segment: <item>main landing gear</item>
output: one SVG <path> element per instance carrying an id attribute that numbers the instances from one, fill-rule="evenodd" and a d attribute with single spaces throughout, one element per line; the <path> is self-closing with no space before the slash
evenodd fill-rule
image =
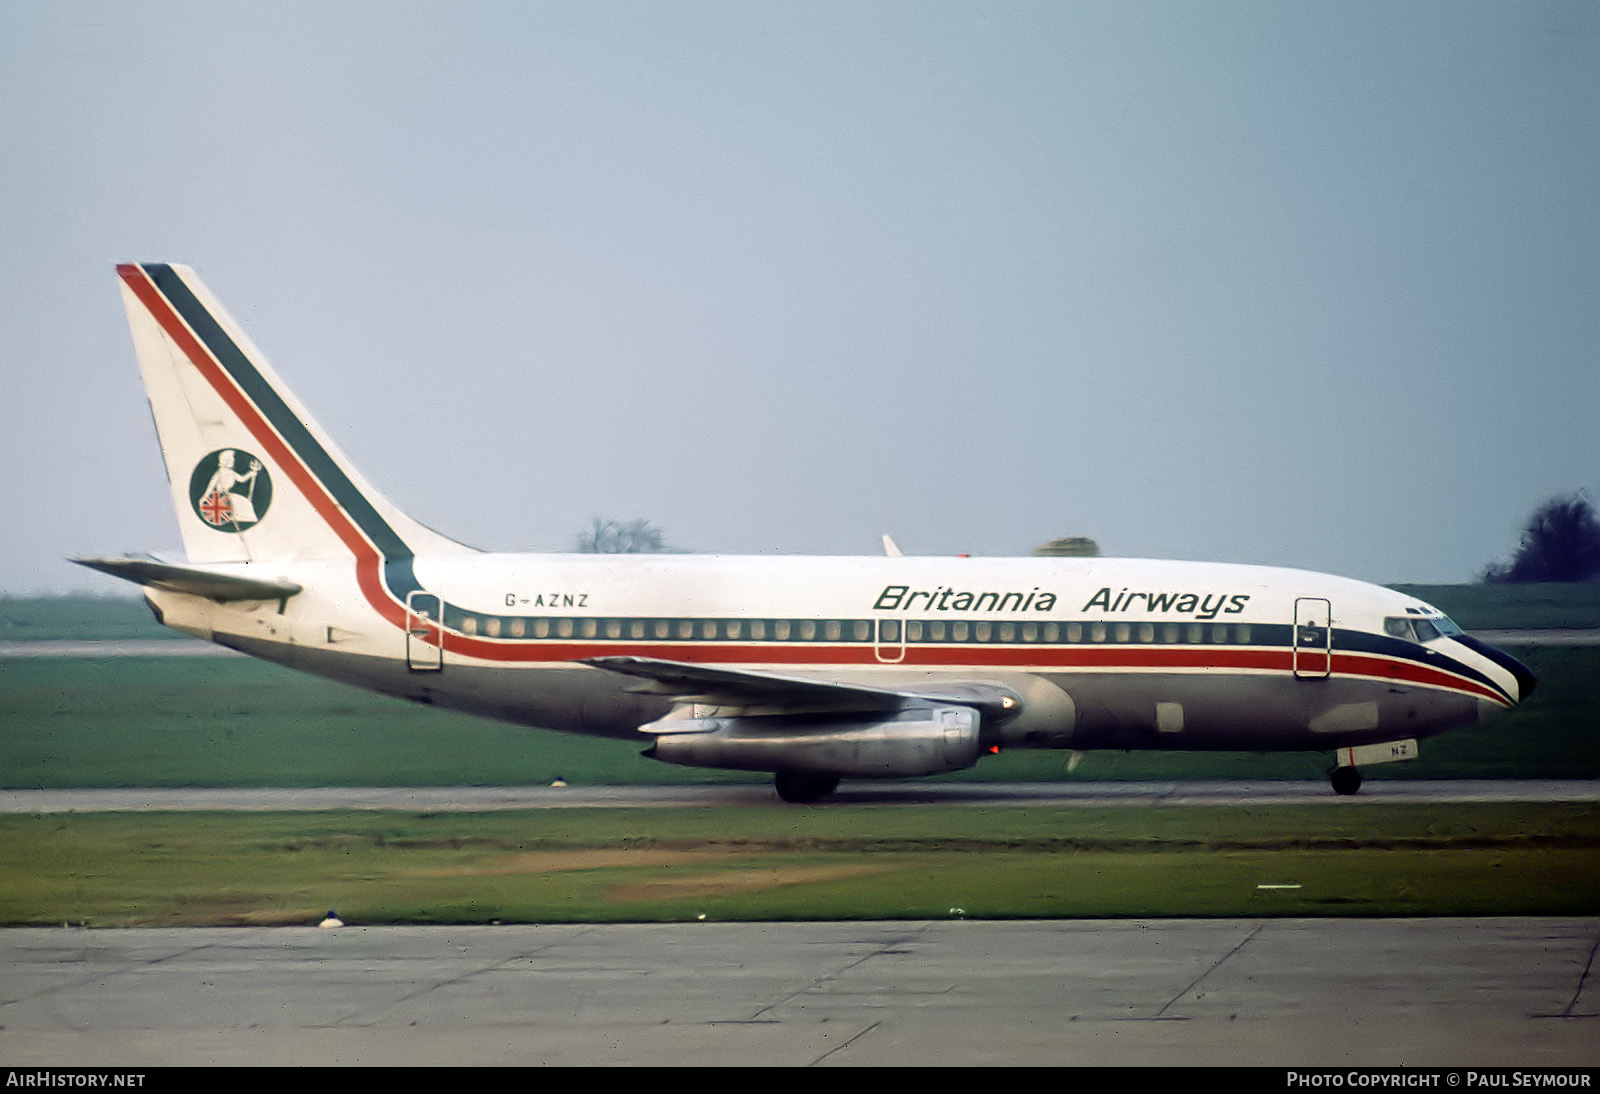
<path id="1" fill-rule="evenodd" d="M 1333 769 L 1330 780 L 1333 789 L 1337 794 L 1345 796 L 1357 794 L 1362 783 L 1362 777 L 1359 770 L 1352 766 L 1338 766 Z"/>
<path id="2" fill-rule="evenodd" d="M 775 774 L 774 783 L 777 794 L 785 802 L 802 804 L 814 802 L 834 791 L 840 781 L 838 777 L 804 772 L 780 771 Z"/>

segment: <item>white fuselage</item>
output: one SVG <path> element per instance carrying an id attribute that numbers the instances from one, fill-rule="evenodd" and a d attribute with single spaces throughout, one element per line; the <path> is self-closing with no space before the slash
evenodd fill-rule
<path id="1" fill-rule="evenodd" d="M 241 564 L 239 571 L 295 581 L 307 591 L 289 600 L 218 604 L 197 597 L 151 592 L 167 623 L 263 657 L 407 697 L 555 730 L 630 737 L 665 701 L 636 693 L 628 680 L 577 663 L 592 658 L 625 655 L 896 687 L 971 681 L 1001 683 L 1023 695 L 1025 710 L 996 733 L 1008 747 L 1323 748 L 1434 733 L 1514 704 L 1519 684 L 1511 670 L 1454 637 L 1396 637 L 1391 620 L 1440 620 L 1439 612 L 1406 595 L 1353 580 L 1289 569 L 1134 559 L 733 557 L 712 555 L 464 555 L 414 559 L 410 617 L 381 612 L 361 595 L 351 563 Z"/>

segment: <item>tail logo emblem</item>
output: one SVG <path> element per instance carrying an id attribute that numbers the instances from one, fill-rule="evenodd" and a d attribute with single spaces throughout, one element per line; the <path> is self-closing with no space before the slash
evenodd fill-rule
<path id="1" fill-rule="evenodd" d="M 244 450 L 226 448 L 214 451 L 200 460 L 191 475 L 189 493 L 193 510 L 205 525 L 221 532 L 238 533 L 253 527 L 266 515 L 272 501 L 272 484 L 270 474 L 259 459 Z"/>

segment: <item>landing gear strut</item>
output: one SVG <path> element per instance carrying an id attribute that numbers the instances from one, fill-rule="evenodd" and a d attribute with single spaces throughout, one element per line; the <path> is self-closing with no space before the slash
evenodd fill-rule
<path id="1" fill-rule="evenodd" d="M 1361 773 L 1357 768 L 1350 766 L 1338 766 L 1332 771 L 1330 780 L 1333 790 L 1340 795 L 1353 795 L 1359 791 L 1362 781 Z"/>
<path id="2" fill-rule="evenodd" d="M 839 782 L 839 777 L 802 772 L 779 771 L 775 775 L 774 783 L 777 794 L 783 801 L 793 803 L 811 803 L 833 792 Z"/>

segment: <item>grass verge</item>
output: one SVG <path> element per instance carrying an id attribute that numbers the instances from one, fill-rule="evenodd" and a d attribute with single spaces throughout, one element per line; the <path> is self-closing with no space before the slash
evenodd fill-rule
<path id="1" fill-rule="evenodd" d="M 1600 911 L 1600 808 L 1558 804 L 1419 806 L 1343 802 L 1314 807 L 1112 809 L 868 807 L 516 811 L 488 814 L 64 814 L 0 817 L 0 925 L 166 926 L 315 923 L 330 906 L 354 924 L 742 920 L 1251 916 L 1590 915 Z"/>

